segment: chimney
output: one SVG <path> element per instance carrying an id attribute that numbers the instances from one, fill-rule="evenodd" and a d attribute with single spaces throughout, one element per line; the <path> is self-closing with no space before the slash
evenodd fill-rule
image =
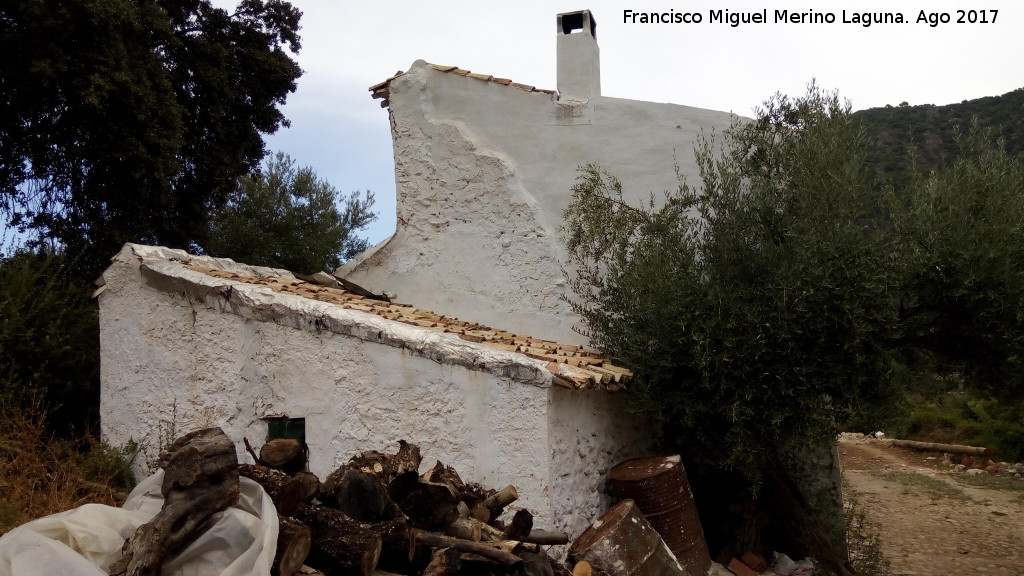
<path id="1" fill-rule="evenodd" d="M 557 88 L 561 99 L 584 100 L 601 95 L 600 86 L 600 74 L 599 51 L 596 39 L 596 21 L 589 10 L 557 14 Z"/>

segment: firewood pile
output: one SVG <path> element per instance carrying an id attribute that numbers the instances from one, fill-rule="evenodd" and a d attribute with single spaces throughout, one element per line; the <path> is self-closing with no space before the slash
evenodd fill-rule
<path id="1" fill-rule="evenodd" d="M 262 446 L 258 454 L 245 439 L 245 445 L 257 464 L 239 464 L 237 473 L 262 485 L 278 509 L 280 530 L 273 572 L 281 576 L 290 576 L 304 565 L 332 575 L 404 575 L 408 576 L 501 575 L 549 576 L 570 575 L 569 571 L 545 553 L 545 546 L 567 544 L 567 534 L 533 528 L 533 516 L 525 509 L 517 510 L 507 523 L 498 520 L 508 506 L 519 498 L 514 485 L 497 491 L 464 481 L 454 469 L 439 462 L 422 473 L 419 447 L 401 440 L 395 454 L 365 450 L 322 480 L 303 470 L 305 446 L 297 440 L 275 439 Z"/>

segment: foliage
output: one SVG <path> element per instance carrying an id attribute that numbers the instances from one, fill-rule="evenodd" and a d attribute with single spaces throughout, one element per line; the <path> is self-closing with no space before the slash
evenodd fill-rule
<path id="1" fill-rule="evenodd" d="M 5 487 L 0 498 L 0 534 L 32 519 L 59 512 L 88 503 L 119 505 L 135 481 L 125 461 L 131 450 L 111 448 L 88 435 L 83 442 L 56 438 L 48 431 L 45 421 L 46 408 L 36 394 L 6 395 L 0 396 L 0 485 Z"/>
<path id="2" fill-rule="evenodd" d="M 0 209 L 14 226 L 35 230 L 75 251 L 85 250 L 87 269 L 94 275 L 123 242 L 135 241 L 185 247 L 202 239 L 210 209 L 221 206 L 239 176 L 253 170 L 264 154 L 262 136 L 287 123 L 278 109 L 302 72 L 284 49 L 299 50 L 299 11 L 283 0 L 243 0 L 233 15 L 205 0 L 27 0 L 4 4 L 0 11 L 0 170 Z"/>
<path id="3" fill-rule="evenodd" d="M 356 191 L 346 197 L 320 178 L 308 167 L 298 167 L 288 155 L 279 153 L 267 161 L 261 173 L 242 177 L 229 199 L 228 204 L 212 218 L 209 240 L 204 246 L 206 253 L 220 257 L 230 257 L 248 264 L 271 266 L 304 273 L 335 269 L 344 261 L 367 248 L 367 239 L 355 237 L 355 232 L 364 228 L 377 217 L 371 210 L 374 203 L 373 193 L 368 191 L 363 199 Z"/>
<path id="4" fill-rule="evenodd" d="M 65 436 L 75 430 L 79 435 L 98 423 L 99 389 L 99 333 L 97 304 L 90 296 L 92 285 L 71 273 L 76 266 L 75 258 L 64 251 L 41 248 L 32 251 L 21 251 L 0 262 L 0 393 L 34 390 L 44 394 L 50 408 L 50 424 Z"/>
<path id="5" fill-rule="evenodd" d="M 899 314 L 906 328 L 909 348 L 924 351 L 922 369 L 941 373 L 962 375 L 965 385 L 987 395 L 1013 402 L 1024 400 L 1024 196 L 1024 157 L 1012 157 L 976 127 L 958 138 L 961 153 L 947 168 L 934 172 L 912 171 L 907 188 L 892 199 L 892 223 L 902 242 L 898 257 L 903 295 Z"/>
<path id="6" fill-rule="evenodd" d="M 895 184 L 901 190 L 906 183 L 906 177 L 916 164 L 933 170 L 948 166 L 958 156 L 957 129 L 975 122 L 983 129 L 991 130 L 1005 140 L 1007 153 L 1014 156 L 1024 151 L 1024 88 L 1003 95 L 982 98 L 943 106 L 927 105 L 911 106 L 904 104 L 897 107 L 889 106 L 864 110 L 854 113 L 854 117 L 863 124 L 871 141 L 868 157 L 871 172 Z"/>
<path id="7" fill-rule="evenodd" d="M 750 124 L 735 124 L 725 135 L 721 150 L 715 149 L 713 138 L 705 138 L 695 151 L 703 185 L 696 191 L 680 176 L 678 189 L 642 207 L 623 203 L 620 182 L 594 165 L 582 168 L 566 213 L 565 239 L 578 273 L 572 285 L 578 297 L 573 307 L 587 320 L 593 342 L 636 373 L 630 396 L 637 407 L 670 425 L 684 449 L 707 453 L 724 466 L 741 470 L 755 488 L 765 471 L 800 449 L 833 443 L 836 423 L 868 405 L 885 404 L 900 394 L 890 350 L 895 334 L 895 306 L 890 297 L 895 279 L 889 260 L 889 237 L 867 224 L 880 205 L 864 173 L 865 139 L 836 95 L 823 93 L 812 85 L 804 98 L 774 97 Z"/>
<path id="8" fill-rule="evenodd" d="M 983 446 L 992 450 L 995 458 L 1005 461 L 1016 462 L 1024 461 L 1024 402 L 1019 401 L 1013 402 L 983 396 L 965 387 L 960 379 L 942 379 L 946 386 L 929 394 L 914 393 L 910 395 L 910 407 L 906 428 L 907 438 L 945 443 Z"/>
<path id="9" fill-rule="evenodd" d="M 844 485 L 844 509 L 845 531 L 849 559 L 855 573 L 859 576 L 889 576 L 892 574 L 890 562 L 884 557 L 881 540 L 878 535 L 878 527 L 869 521 L 859 499 L 848 485 Z"/>

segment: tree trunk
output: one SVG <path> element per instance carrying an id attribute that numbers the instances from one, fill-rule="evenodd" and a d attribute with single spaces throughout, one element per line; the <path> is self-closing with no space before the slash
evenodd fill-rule
<path id="1" fill-rule="evenodd" d="M 888 442 L 893 446 L 911 448 L 916 450 L 969 455 L 976 456 L 989 457 L 992 453 L 990 449 L 982 447 L 977 447 L 962 445 L 956 445 L 893 439 Z"/>
<path id="2" fill-rule="evenodd" d="M 149 522 L 139 527 L 135 533 L 124 545 L 122 557 L 111 566 L 109 573 L 113 576 L 157 576 L 164 558 L 192 539 L 194 533 L 215 513 L 237 503 L 240 489 L 237 456 L 233 442 L 218 427 L 196 431 L 176 440 L 161 457 L 161 465 L 165 471 L 161 492 L 165 498 L 161 511 Z"/>

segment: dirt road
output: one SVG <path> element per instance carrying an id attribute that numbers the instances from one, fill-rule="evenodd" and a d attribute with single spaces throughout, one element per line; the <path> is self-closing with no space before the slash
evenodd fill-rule
<path id="1" fill-rule="evenodd" d="M 957 471 L 942 461 L 941 455 L 891 447 L 882 441 L 866 438 L 852 438 L 845 435 L 840 441 L 840 453 L 847 493 L 856 499 L 869 520 L 878 530 L 883 554 L 890 561 L 893 576 L 954 576 L 979 575 L 1024 576 L 1024 482 L 1003 475 Z"/>

